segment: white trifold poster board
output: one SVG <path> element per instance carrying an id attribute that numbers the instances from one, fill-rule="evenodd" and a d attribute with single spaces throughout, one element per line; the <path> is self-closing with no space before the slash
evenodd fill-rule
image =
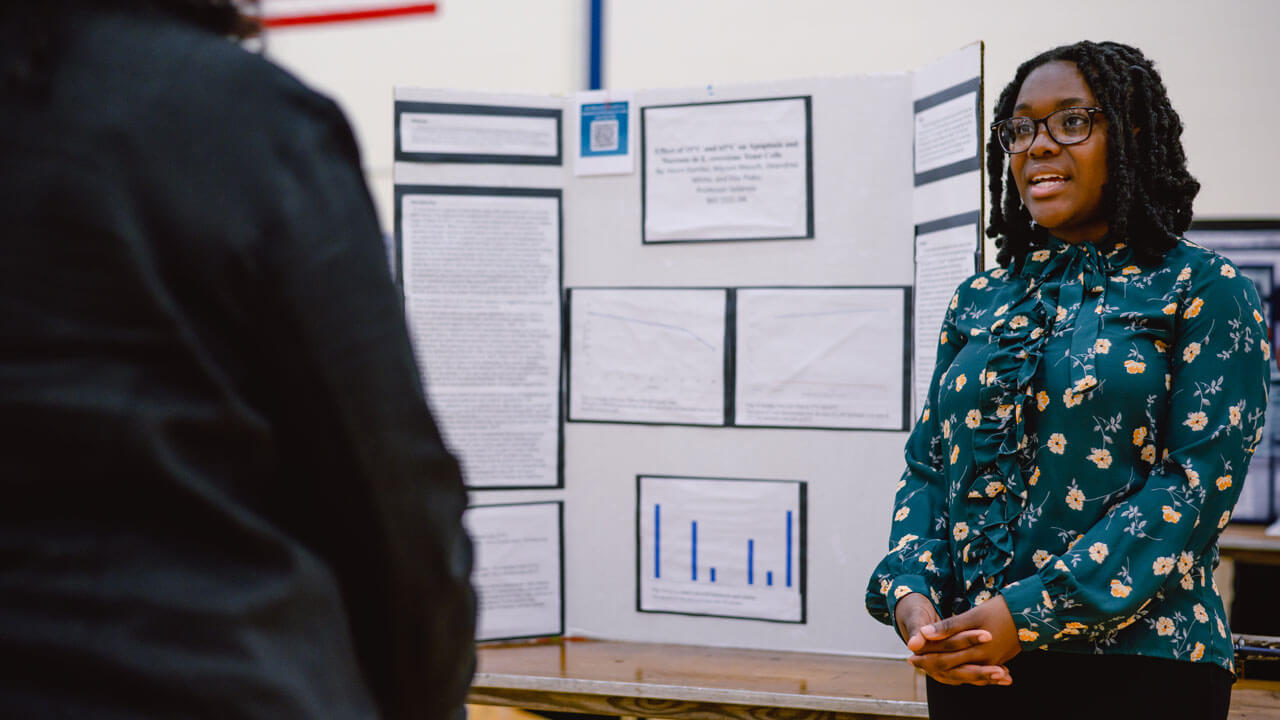
<path id="1" fill-rule="evenodd" d="M 396 89 L 396 271 L 430 403 L 466 475 L 480 572 L 481 640 L 563 634 L 623 640 L 902 656 L 901 641 L 862 609 L 868 577 L 886 549 L 894 487 L 903 469 L 902 448 L 918 410 L 919 378 L 931 370 L 941 318 L 956 282 L 976 267 L 982 196 L 981 45 L 973 45 L 918 71 L 742 85 L 583 93 L 566 99 L 404 88 Z"/>

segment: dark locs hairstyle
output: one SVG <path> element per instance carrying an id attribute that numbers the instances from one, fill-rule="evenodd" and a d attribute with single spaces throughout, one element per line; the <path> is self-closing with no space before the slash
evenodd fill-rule
<path id="1" fill-rule="evenodd" d="M 67 13 L 79 5 L 123 7 L 171 14 L 218 34 L 241 40 L 256 36 L 261 29 L 258 19 L 244 10 L 256 10 L 257 0 L 3 0 L 0 10 L 0 47 L 7 51 L 0 54 L 0 91 L 7 90 L 37 94 L 45 89 L 62 42 L 61 28 Z"/>
<path id="2" fill-rule="evenodd" d="M 1087 41 L 1051 49 L 1023 63 L 1001 94 L 995 107 L 995 122 L 1009 118 L 1025 78 L 1037 67 L 1058 59 L 1076 64 L 1107 118 L 1107 181 L 1103 189 L 1102 210 L 1108 221 L 1108 238 L 1128 243 L 1139 255 L 1152 260 L 1173 246 L 1192 220 L 1192 203 L 1201 185 L 1189 174 L 1181 141 L 1182 123 L 1172 107 L 1160 75 L 1140 50 L 1120 43 Z M 1006 155 L 993 131 L 988 143 L 987 156 L 991 208 L 987 236 L 997 238 L 997 261 L 1002 265 L 1020 262 L 1033 242 L 1043 239 L 1046 231 L 1035 225 L 1006 166 Z"/>

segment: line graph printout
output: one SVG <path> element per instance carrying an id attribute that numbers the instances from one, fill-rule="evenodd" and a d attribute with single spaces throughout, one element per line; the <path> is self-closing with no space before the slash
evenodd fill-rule
<path id="1" fill-rule="evenodd" d="M 638 476 L 638 610 L 799 623 L 805 622 L 805 542 L 805 483 L 797 481 L 749 480 L 647 476 Z"/>
<path id="2" fill-rule="evenodd" d="M 736 425 L 745 426 L 899 430 L 903 429 L 906 386 L 905 365 L 905 287 L 882 288 L 803 288 L 743 289 L 737 291 Z"/>
<path id="3" fill-rule="evenodd" d="M 570 295 L 569 420 L 712 425 L 725 424 L 724 376 L 727 291 L 720 289 L 572 289 Z"/>

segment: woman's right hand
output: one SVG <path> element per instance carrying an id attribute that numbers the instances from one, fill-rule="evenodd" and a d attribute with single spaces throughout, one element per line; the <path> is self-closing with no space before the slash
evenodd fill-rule
<path id="1" fill-rule="evenodd" d="M 929 598 L 919 593 L 911 593 L 898 601 L 895 611 L 895 619 L 900 635 L 913 653 L 919 653 L 927 642 L 919 628 L 938 623 L 942 620 Z M 983 666 L 970 664 L 943 669 L 925 670 L 936 681 L 949 685 L 969 684 L 976 685 L 1008 685 L 1013 680 L 1004 666 Z M 928 642 L 939 652 L 954 652 L 990 641 L 992 637 L 987 630 L 974 629 L 958 632 L 939 642 L 936 638 Z"/>

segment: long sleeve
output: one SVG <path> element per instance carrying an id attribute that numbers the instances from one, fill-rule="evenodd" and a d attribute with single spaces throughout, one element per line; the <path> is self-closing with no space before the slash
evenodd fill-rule
<path id="1" fill-rule="evenodd" d="M 948 538 L 948 486 L 944 471 L 944 420 L 932 409 L 938 407 L 939 384 L 967 338 L 956 324 L 957 295 L 951 302 L 940 333 L 937 358 L 924 408 L 905 446 L 906 468 L 898 482 L 889 542 L 889 551 L 875 569 L 869 582 L 865 603 L 870 614 L 881 622 L 892 625 L 897 602 L 910 593 L 917 592 L 929 597 L 940 612 L 949 602 L 952 592 L 952 555 Z"/>
<path id="2" fill-rule="evenodd" d="M 1046 555 L 1036 573 L 1002 588 L 1024 647 L 1043 647 L 1084 637 L 1105 645 L 1120 631 L 1141 621 L 1158 641 L 1171 643 L 1169 655 L 1196 661 L 1205 656 L 1205 642 L 1226 640 L 1226 631 L 1220 617 L 1214 623 L 1203 605 L 1195 604 L 1190 617 L 1177 613 L 1147 612 L 1151 601 L 1206 588 L 1216 561 L 1216 540 L 1236 503 L 1253 449 L 1261 437 L 1267 400 L 1269 342 L 1254 285 L 1221 256 L 1205 254 L 1205 261 L 1181 268 L 1176 286 L 1162 297 L 1150 298 L 1165 316 L 1175 316 L 1172 341 L 1157 350 L 1170 353 L 1166 411 L 1153 425 L 1132 430 L 1132 443 L 1143 448 L 1150 473 L 1135 467 L 1133 487 L 1061 555 Z M 1073 486 L 1065 496 L 1069 512 L 1089 500 Z M 1096 448 L 1088 458 L 1100 467 L 1111 464 L 1109 451 Z M 1146 365 L 1138 359 L 1125 360 L 1129 372 L 1141 372 Z"/>

